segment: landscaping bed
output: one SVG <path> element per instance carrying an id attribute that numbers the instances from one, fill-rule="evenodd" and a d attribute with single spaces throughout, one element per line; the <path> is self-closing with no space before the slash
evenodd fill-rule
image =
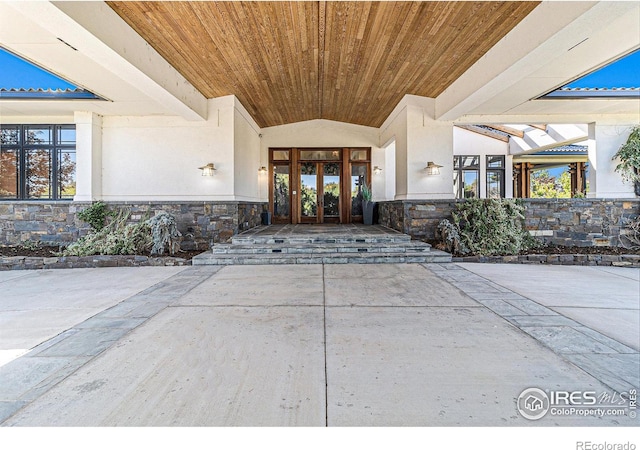
<path id="1" fill-rule="evenodd" d="M 182 266 L 191 265 L 191 258 L 205 250 L 189 251 L 181 251 L 172 256 L 153 256 L 149 253 L 137 255 L 102 255 L 80 256 L 57 256 L 60 248 L 46 246 L 29 248 L 21 246 L 1 246 L 0 251 L 0 270 L 48 269 L 69 268 L 114 267 L 159 266 Z"/>
<path id="2" fill-rule="evenodd" d="M 586 247 L 551 245 L 546 245 L 526 250 L 517 255 L 496 255 L 492 256 L 476 255 L 453 255 L 452 262 L 503 263 L 538 264 L 607 266 L 640 267 L 640 253 L 636 250 L 619 247 L 598 246 Z M 443 249 L 444 245 L 436 240 L 426 241 L 437 249 Z"/>

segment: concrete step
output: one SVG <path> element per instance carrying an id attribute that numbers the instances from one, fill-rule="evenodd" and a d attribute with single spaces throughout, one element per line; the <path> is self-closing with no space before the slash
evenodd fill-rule
<path id="1" fill-rule="evenodd" d="M 212 254 L 321 254 L 344 253 L 407 253 L 409 254 L 430 252 L 431 247 L 429 244 L 418 241 L 398 243 L 382 243 L 346 244 L 342 243 L 336 244 L 275 244 L 271 245 L 265 244 L 216 244 L 212 249 Z"/>
<path id="2" fill-rule="evenodd" d="M 437 250 L 433 250 L 422 253 L 412 254 L 397 252 L 337 253 L 324 254 L 316 253 L 299 254 L 293 253 L 237 254 L 216 254 L 208 252 L 195 256 L 192 260 L 192 265 L 243 265 L 284 264 L 370 264 L 393 263 L 438 263 L 451 262 L 451 254 Z"/>

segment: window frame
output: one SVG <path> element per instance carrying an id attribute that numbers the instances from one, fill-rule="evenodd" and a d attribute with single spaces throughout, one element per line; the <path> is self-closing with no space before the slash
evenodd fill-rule
<path id="1" fill-rule="evenodd" d="M 505 155 L 486 155 L 485 161 L 486 169 L 485 179 L 486 197 L 489 198 L 496 198 L 490 196 L 489 182 L 489 178 L 491 174 L 496 173 L 500 174 L 499 198 L 506 198 L 506 187 L 505 183 L 506 169 L 506 159 Z M 489 165 L 490 158 L 498 158 L 502 164 L 498 167 Z"/>
<path id="2" fill-rule="evenodd" d="M 61 131 L 72 129 L 76 131 L 76 124 L 1 124 L 0 129 L 17 129 L 18 135 L 18 143 L 0 144 L 1 150 L 10 150 L 17 153 L 17 176 L 16 197 L 0 197 L 0 202 L 13 201 L 73 201 L 73 197 L 62 197 L 60 178 L 61 173 L 60 166 L 62 155 L 66 153 L 77 155 L 77 134 L 74 142 L 66 141 L 60 142 Z M 27 152 L 41 150 L 47 151 L 49 159 L 49 195 L 41 198 L 28 198 L 27 178 L 28 172 L 27 164 L 28 160 Z M 48 129 L 51 137 L 50 141 L 45 143 L 37 143 L 26 142 L 26 135 L 30 128 Z M 74 178 L 77 183 L 77 165 Z M 77 164 L 77 158 L 73 160 Z"/>
<path id="3" fill-rule="evenodd" d="M 455 199 L 467 199 L 464 195 L 464 176 L 465 172 L 475 172 L 477 181 L 475 191 L 475 197 L 469 197 L 472 198 L 480 198 L 480 173 L 481 159 L 480 155 L 454 155 L 453 168 L 454 166 L 454 189 L 455 187 L 456 174 L 459 181 L 455 194 Z M 465 165 L 464 163 L 467 158 L 473 158 L 473 161 L 477 161 L 477 164 Z"/>

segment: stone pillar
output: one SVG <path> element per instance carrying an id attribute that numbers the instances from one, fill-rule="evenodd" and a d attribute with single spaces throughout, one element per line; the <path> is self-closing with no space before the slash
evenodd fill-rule
<path id="1" fill-rule="evenodd" d="M 74 115 L 74 121 L 76 125 L 76 193 L 73 201 L 91 201 L 101 199 L 102 195 L 102 117 L 94 113 L 82 111 L 77 111 Z"/>
<path id="2" fill-rule="evenodd" d="M 589 163 L 589 192 L 586 197 L 595 198 L 635 198 L 633 183 L 624 183 L 621 177 L 615 170 L 618 161 L 611 160 L 613 156 L 627 139 L 634 124 L 612 124 L 590 123 L 589 128 L 588 153 Z"/>

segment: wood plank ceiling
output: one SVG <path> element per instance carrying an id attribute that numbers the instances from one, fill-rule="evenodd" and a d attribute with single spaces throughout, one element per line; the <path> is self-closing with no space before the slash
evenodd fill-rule
<path id="1" fill-rule="evenodd" d="M 409 2 L 313 1 L 199 2 L 117 1 L 107 3 L 207 98 L 235 94 L 261 127 L 271 126 L 320 118 L 370 126 L 379 127 L 406 93 L 435 98 L 537 6 L 539 2 Z"/>

